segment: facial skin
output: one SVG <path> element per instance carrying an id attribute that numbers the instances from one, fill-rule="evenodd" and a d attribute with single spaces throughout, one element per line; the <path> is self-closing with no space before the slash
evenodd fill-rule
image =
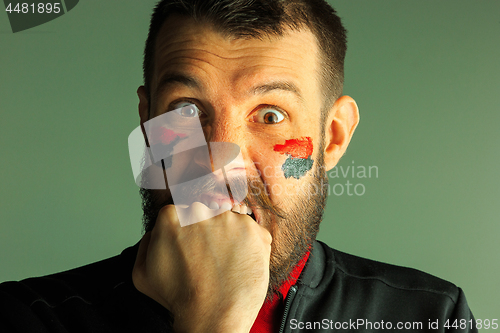
<path id="1" fill-rule="evenodd" d="M 151 102 L 142 86 L 138 90 L 141 122 L 191 103 L 196 105 L 201 112 L 200 119 L 207 142 L 232 142 L 240 147 L 248 180 L 254 189 L 249 195 L 246 202 L 253 208 L 258 222 L 270 232 L 273 239 L 270 264 L 269 298 L 276 292 L 293 267 L 305 253 L 316 236 L 326 201 L 323 191 L 314 189 L 328 182 L 324 172 L 335 166 L 347 147 L 358 121 L 358 108 L 351 98 L 344 96 L 337 100 L 325 122 L 320 125 L 320 117 L 323 104 L 319 75 L 318 48 L 313 34 L 308 31 L 289 31 L 282 37 L 264 37 L 260 39 L 232 39 L 222 36 L 208 24 L 201 24 L 185 18 L 169 18 L 162 28 L 156 43 L 155 68 L 151 86 Z M 285 177 L 281 168 L 288 156 L 274 150 L 275 145 L 303 137 L 311 138 L 314 149 L 311 157 L 314 162 L 313 168 L 300 178 Z M 168 191 L 142 190 L 146 222 L 153 223 L 160 208 L 167 204 L 173 204 Z M 211 165 L 195 160 L 197 167 L 210 169 Z M 235 166 L 228 174 L 237 176 L 239 167 Z M 257 189 L 268 194 L 257 197 Z"/>

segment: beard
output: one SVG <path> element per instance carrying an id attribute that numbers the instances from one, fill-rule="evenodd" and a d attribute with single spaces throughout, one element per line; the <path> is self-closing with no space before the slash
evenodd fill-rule
<path id="1" fill-rule="evenodd" d="M 259 209 L 259 221 L 270 233 L 273 240 L 271 246 L 269 284 L 265 301 L 270 301 L 279 295 L 279 291 L 284 282 L 289 279 L 291 271 L 311 248 L 316 238 L 323 215 L 326 203 L 327 193 L 324 189 L 328 186 L 328 178 L 325 171 L 323 154 L 321 152 L 313 169 L 307 177 L 294 193 L 281 193 L 274 196 L 281 198 L 280 204 L 273 203 L 269 193 L 261 177 L 249 177 L 245 179 L 232 178 L 228 180 L 233 195 L 239 191 L 247 190 L 246 198 L 242 202 L 253 210 Z M 141 187 L 140 194 L 142 199 L 143 219 L 144 228 L 146 232 L 151 231 L 155 224 L 159 211 L 163 206 L 174 203 L 171 196 L 164 190 L 152 190 Z M 203 193 L 222 193 L 222 187 L 229 189 L 225 183 L 219 183 L 214 180 L 205 180 L 201 183 L 184 189 L 187 193 L 186 197 L 196 198 Z"/>

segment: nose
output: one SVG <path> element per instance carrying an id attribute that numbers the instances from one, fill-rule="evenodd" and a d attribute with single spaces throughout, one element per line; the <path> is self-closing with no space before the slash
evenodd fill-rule
<path id="1" fill-rule="evenodd" d="M 243 159 L 240 144 L 242 143 L 241 136 L 241 131 L 233 120 L 229 112 L 220 112 L 204 130 L 209 149 L 207 153 L 197 154 L 194 159 L 196 163 L 205 169 L 212 171 L 217 178 L 223 179 L 226 172 L 226 177 L 232 177 L 244 173 L 245 169 L 245 164 Z"/>
<path id="2" fill-rule="evenodd" d="M 222 181 L 226 178 L 241 176 L 245 171 L 245 167 L 240 148 L 237 144 L 229 142 L 209 142 L 206 147 L 201 147 L 197 151 L 194 157 L 194 162 L 208 172 L 212 172 L 215 177 L 220 181 Z"/>

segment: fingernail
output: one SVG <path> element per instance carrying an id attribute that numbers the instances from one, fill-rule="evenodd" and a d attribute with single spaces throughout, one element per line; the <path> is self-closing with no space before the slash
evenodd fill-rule
<path id="1" fill-rule="evenodd" d="M 232 207 L 232 211 L 235 212 L 240 213 L 241 208 L 240 205 L 236 204 Z"/>
<path id="2" fill-rule="evenodd" d="M 247 206 L 244 204 L 242 204 L 240 210 L 240 214 L 247 214 Z"/>
<path id="3" fill-rule="evenodd" d="M 247 214 L 250 215 L 252 214 L 252 211 L 250 207 L 247 207 Z"/>

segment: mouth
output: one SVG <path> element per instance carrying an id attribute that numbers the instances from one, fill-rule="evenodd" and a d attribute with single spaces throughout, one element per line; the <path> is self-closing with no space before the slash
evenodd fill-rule
<path id="1" fill-rule="evenodd" d="M 249 216 L 258 224 L 261 225 L 260 218 L 261 218 L 257 207 L 253 207 L 255 208 L 252 208 L 252 212 Z"/>
<path id="2" fill-rule="evenodd" d="M 255 222 L 259 224 L 257 221 L 257 220 L 254 213 L 252 212 L 250 215 L 250 216 Z"/>
<path id="3" fill-rule="evenodd" d="M 196 200 L 194 201 L 198 201 L 204 204 L 208 207 L 209 207 L 215 203 L 220 207 L 225 203 L 229 203 L 232 207 L 236 202 L 232 199 L 231 199 L 224 195 L 203 194 Z"/>
<path id="4" fill-rule="evenodd" d="M 232 207 L 236 204 L 243 204 L 235 200 L 227 197 L 223 195 L 204 194 L 199 197 L 198 201 L 202 203 L 208 207 L 212 209 L 219 209 L 224 204 L 230 204 Z M 260 224 L 259 219 L 259 214 L 257 211 L 256 213 L 257 207 L 251 209 L 248 205 L 247 207 L 252 212 L 248 214 L 256 223 Z"/>

